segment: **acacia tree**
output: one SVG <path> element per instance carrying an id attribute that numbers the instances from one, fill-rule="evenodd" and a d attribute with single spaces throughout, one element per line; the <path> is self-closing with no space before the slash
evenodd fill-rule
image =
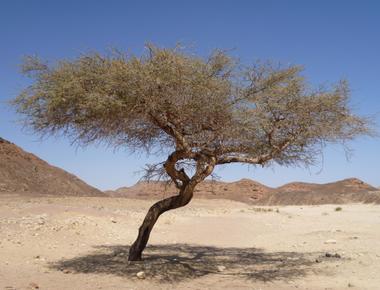
<path id="1" fill-rule="evenodd" d="M 268 63 L 258 63 L 246 67 L 222 51 L 216 51 L 206 58 L 202 58 L 178 48 L 163 49 L 148 44 L 146 52 L 141 56 L 117 52 L 105 55 L 94 53 L 85 54 L 73 60 L 62 60 L 51 66 L 31 56 L 25 60 L 22 70 L 34 80 L 13 102 L 18 112 L 24 114 L 26 124 L 39 133 L 55 134 L 62 133 L 82 145 L 103 141 L 115 146 L 126 146 L 131 149 L 149 152 L 159 149 L 168 155 L 161 168 L 157 166 L 149 167 L 155 171 L 163 171 L 178 189 L 178 194 L 159 201 L 150 208 L 139 230 L 137 239 L 130 248 L 129 261 L 140 260 L 154 224 L 162 213 L 187 205 L 193 197 L 194 188 L 212 173 L 216 166 L 236 162 L 265 166 L 276 163 L 282 165 L 312 165 L 327 143 L 345 142 L 357 136 L 369 133 L 367 120 L 353 114 L 348 105 L 349 90 L 345 80 L 327 88 L 312 89 L 302 75 L 302 68 L 298 66 L 281 67 Z"/>

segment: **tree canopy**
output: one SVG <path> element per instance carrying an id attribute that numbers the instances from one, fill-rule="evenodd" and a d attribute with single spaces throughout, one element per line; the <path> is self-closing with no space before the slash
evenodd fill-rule
<path id="1" fill-rule="evenodd" d="M 25 114 L 27 124 L 40 133 L 64 133 L 80 144 L 102 141 L 139 150 L 149 150 L 156 148 L 174 151 L 179 150 L 187 151 L 187 157 L 194 160 L 200 152 L 215 156 L 217 164 L 239 162 L 264 165 L 272 161 L 282 164 L 312 164 L 326 142 L 341 142 L 369 132 L 367 120 L 353 114 L 348 106 L 349 92 L 347 82 L 342 81 L 328 88 L 319 87 L 314 89 L 309 85 L 302 74 L 302 68 L 298 66 L 283 67 L 269 63 L 258 63 L 247 67 L 222 51 L 216 51 L 206 58 L 201 58 L 179 48 L 163 49 L 148 44 L 146 52 L 141 56 L 117 52 L 106 55 L 95 53 L 84 54 L 73 60 L 62 60 L 50 66 L 36 58 L 27 57 L 23 65 L 23 72 L 33 77 L 33 83 L 13 101 L 19 112 Z"/>

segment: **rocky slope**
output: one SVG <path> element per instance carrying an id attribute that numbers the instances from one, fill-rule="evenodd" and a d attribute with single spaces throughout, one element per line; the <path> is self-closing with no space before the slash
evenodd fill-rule
<path id="1" fill-rule="evenodd" d="M 216 199 L 225 199 L 239 201 L 248 203 L 252 203 L 257 200 L 261 199 L 264 195 L 269 193 L 273 189 L 249 179 L 243 179 L 238 181 L 229 183 L 228 182 L 212 181 L 206 181 L 198 185 L 194 192 L 195 198 Z M 164 198 L 168 196 L 176 194 L 177 190 L 173 185 L 169 186 L 162 182 L 140 182 L 130 187 L 123 187 L 113 191 L 107 191 L 106 193 L 111 196 L 135 198 L 139 199 L 156 198 Z"/>
<path id="2" fill-rule="evenodd" d="M 59 195 L 92 196 L 103 196 L 104 193 L 88 185 L 75 176 L 59 168 L 52 166 L 34 155 L 26 152 L 14 144 L 4 139 L 0 138 L 0 193 L 36 194 Z"/>
<path id="3" fill-rule="evenodd" d="M 362 203 L 376 203 L 380 204 L 380 191 L 376 188 L 356 178 L 350 178 L 345 180 L 324 184 L 304 183 L 296 182 L 287 184 L 274 190 L 259 200 L 259 204 L 276 205 L 303 205 L 326 204 Z"/>
<path id="4" fill-rule="evenodd" d="M 177 190 L 172 186 L 167 186 L 161 182 L 140 182 L 131 187 L 123 187 L 113 191 L 102 192 L 88 185 L 72 174 L 51 165 L 32 154 L 28 153 L 9 141 L 0 138 L 0 193 L 63 195 L 86 196 L 107 196 L 124 197 L 140 199 L 161 199 L 176 194 Z M 235 182 L 205 181 L 198 186 L 195 191 L 195 198 L 212 199 L 227 199 L 251 204 L 272 205 L 295 205 L 332 204 L 355 203 L 359 202 L 380 204 L 380 190 L 355 178 L 351 178 L 340 181 L 324 184 L 293 182 L 277 188 L 271 188 L 250 179 L 243 179 Z"/>
<path id="5" fill-rule="evenodd" d="M 270 205 L 299 205 L 356 203 L 380 203 L 380 191 L 376 188 L 356 178 L 351 178 L 331 183 L 321 184 L 294 182 L 277 188 L 271 188 L 249 179 L 244 179 L 231 183 L 216 181 L 206 181 L 198 185 L 194 194 L 195 198 L 212 199 L 225 199 L 243 202 L 251 204 Z M 124 197 L 142 199 L 161 199 L 174 194 L 177 192 L 174 186 L 166 186 L 161 182 L 139 182 L 135 185 L 130 187 L 123 187 L 116 190 L 105 192 L 110 196 Z"/>

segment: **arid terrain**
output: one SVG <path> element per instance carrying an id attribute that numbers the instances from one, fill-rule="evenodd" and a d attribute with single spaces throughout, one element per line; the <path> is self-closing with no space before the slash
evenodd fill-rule
<path id="1" fill-rule="evenodd" d="M 290 183 L 277 188 L 272 188 L 249 179 L 244 179 L 234 182 L 211 181 L 207 180 L 200 184 L 195 190 L 195 198 L 204 199 L 224 199 L 259 205 L 307 205 L 330 204 L 363 203 L 371 203 L 380 204 L 380 190 L 356 178 L 349 178 L 344 180 L 323 184 L 306 183 L 296 182 Z M 133 186 L 120 188 L 114 191 L 106 191 L 105 194 L 115 197 L 120 197 L 140 199 L 160 199 L 176 193 L 174 185 L 168 185 L 163 182 L 139 182 Z"/>
<path id="2" fill-rule="evenodd" d="M 136 199 L 161 199 L 176 193 L 175 187 L 162 182 L 139 182 L 130 187 L 122 187 L 118 189 L 103 192 L 87 184 L 75 176 L 61 169 L 51 165 L 32 154 L 25 151 L 16 145 L 0 137 L 0 193 L 7 193 L 15 195 L 40 196 L 50 195 L 55 196 L 101 196 L 120 197 Z M 234 182 L 212 181 L 206 180 L 195 189 L 194 196 L 198 199 L 223 199 L 241 202 L 249 204 L 268 205 L 306 205 L 327 204 L 372 203 L 380 204 L 380 193 L 379 189 L 355 178 L 350 178 L 345 180 L 324 184 L 319 184 L 296 182 L 290 183 L 277 188 L 272 188 L 250 179 L 244 179 Z"/>
<path id="3" fill-rule="evenodd" d="M 46 194 L 62 196 L 70 195 L 83 196 L 100 196 L 104 195 L 101 191 L 90 186 L 75 176 L 61 169 L 51 165 L 32 154 L 25 151 L 16 145 L 0 137 L 0 192 L 11 192 L 15 194 L 40 195 L 38 194 L 47 195 Z"/>
<path id="4" fill-rule="evenodd" d="M 379 289 L 380 281 L 380 205 L 353 204 L 341 206 L 341 211 L 334 205 L 261 207 L 225 200 L 193 200 L 189 206 L 164 214 L 159 220 L 152 234 L 150 244 L 145 253 L 143 262 L 127 263 L 128 246 L 134 240 L 139 225 L 152 201 L 101 197 L 26 197 L 2 194 L 0 198 L 0 289 L 102 289 L 330 289 Z M 136 273 L 144 271 L 146 279 L 138 279 Z"/>
<path id="5" fill-rule="evenodd" d="M 0 139 L 0 289 L 81 289 L 305 289 L 379 289 L 380 281 L 380 194 L 378 189 L 354 178 L 327 184 L 292 183 L 278 188 L 271 188 L 254 181 L 246 179 L 231 183 L 206 181 L 196 190 L 194 200 L 187 206 L 164 214 L 158 221 L 153 231 L 142 262 L 127 262 L 128 248 L 136 237 L 138 228 L 152 202 L 175 193 L 174 189 L 157 182 L 149 183 L 141 182 L 133 186 L 103 193 L 63 170 L 52 166 L 4 139 Z"/>

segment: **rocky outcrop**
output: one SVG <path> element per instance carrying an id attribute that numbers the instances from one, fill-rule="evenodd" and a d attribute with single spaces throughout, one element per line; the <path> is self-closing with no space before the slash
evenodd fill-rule
<path id="1" fill-rule="evenodd" d="M 53 166 L 42 160 L 36 156 L 23 150 L 14 144 L 0 137 L 0 193 L 36 194 L 53 195 L 96 196 L 102 196 L 106 194 L 89 185 L 82 181 L 77 177 L 59 168 Z"/>

